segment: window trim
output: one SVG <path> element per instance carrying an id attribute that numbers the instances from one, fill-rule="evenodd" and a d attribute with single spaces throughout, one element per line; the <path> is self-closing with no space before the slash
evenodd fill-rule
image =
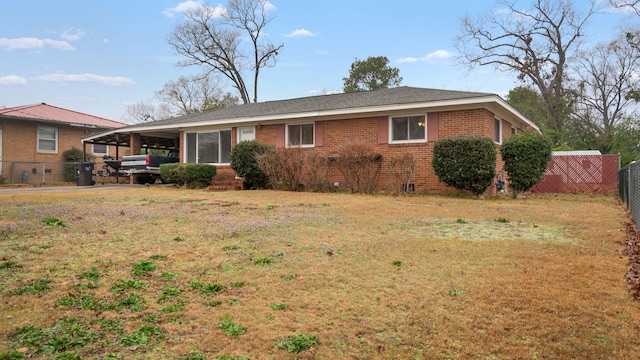
<path id="1" fill-rule="evenodd" d="M 99 156 L 109 155 L 109 146 L 106 144 L 94 144 L 96 143 L 92 144 L 92 154 L 95 155 L 101 155 Z M 95 145 L 104 145 L 105 147 L 105 151 L 103 154 L 102 152 L 96 153 L 95 150 Z"/>
<path id="2" fill-rule="evenodd" d="M 255 140 L 256 138 L 256 126 L 243 126 L 241 127 L 237 127 L 236 130 L 236 144 L 241 142 L 242 141 L 251 141 L 249 140 L 241 140 L 241 131 L 244 129 L 252 129 L 253 131 L 253 139 L 250 140 Z"/>
<path id="3" fill-rule="evenodd" d="M 184 148 L 183 162 L 188 164 L 188 154 L 189 150 L 188 148 L 189 144 L 187 138 L 189 134 L 195 134 L 196 148 L 196 155 L 195 164 L 225 165 L 229 165 L 231 162 L 222 162 L 212 163 L 198 162 L 198 134 L 211 133 L 216 133 L 221 134 L 221 132 L 228 131 L 230 134 L 230 144 L 231 146 L 229 150 L 230 152 L 233 148 L 232 133 L 232 129 L 228 128 L 223 128 L 225 129 L 206 130 L 185 132 L 183 141 L 185 145 Z M 222 145 L 221 137 L 219 134 L 219 147 L 218 151 L 219 157 L 222 153 L 220 146 Z"/>
<path id="4" fill-rule="evenodd" d="M 497 117 L 494 117 L 494 134 L 493 139 L 496 144 L 502 144 L 503 136 L 502 132 L 503 128 L 503 120 Z M 496 135 L 498 135 L 498 139 L 496 139 Z M 497 128 L 496 129 L 496 124 L 498 124 Z"/>
<path id="5" fill-rule="evenodd" d="M 288 147 L 311 148 L 315 147 L 316 126 L 315 122 L 291 122 L 293 123 L 289 123 L 285 124 L 285 146 Z M 310 144 L 303 144 L 295 145 L 289 144 L 289 127 L 293 125 L 293 126 L 298 125 L 311 125 L 312 127 L 312 143 Z"/>
<path id="6" fill-rule="evenodd" d="M 58 153 L 59 138 L 58 133 L 59 135 L 58 129 L 57 127 L 47 126 L 38 126 L 37 129 L 37 152 L 42 153 L 49 153 L 51 154 Z M 40 142 L 41 138 L 40 129 L 53 129 L 54 131 L 54 138 L 52 139 L 46 139 L 42 138 L 42 140 L 51 141 L 53 141 L 55 145 L 55 149 L 53 150 L 40 149 Z"/>
<path id="7" fill-rule="evenodd" d="M 401 144 L 420 143 L 424 143 L 428 142 L 427 113 L 422 113 L 418 114 L 407 114 L 388 116 L 388 144 Z M 418 139 L 396 140 L 393 139 L 393 118 L 401 118 L 405 117 L 407 118 L 414 117 L 418 116 L 423 117 L 424 119 L 424 139 Z"/>

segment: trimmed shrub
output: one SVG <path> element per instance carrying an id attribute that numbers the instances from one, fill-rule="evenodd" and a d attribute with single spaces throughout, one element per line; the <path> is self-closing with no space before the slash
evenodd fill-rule
<path id="1" fill-rule="evenodd" d="M 71 147 L 73 148 L 63 151 L 62 156 L 63 162 L 69 163 L 84 162 L 84 155 L 83 151 L 75 147 Z M 65 164 L 63 174 L 64 181 L 69 182 L 76 182 L 76 176 L 73 164 Z M 94 160 L 93 156 L 87 156 L 87 161 L 92 161 Z"/>
<path id="2" fill-rule="evenodd" d="M 209 186 L 218 169 L 214 165 L 204 164 L 195 164 L 173 163 L 169 164 L 160 164 L 160 170 L 161 176 L 165 182 L 178 184 L 190 188 L 201 188 Z"/>
<path id="3" fill-rule="evenodd" d="M 292 148 L 281 148 L 271 149 L 263 153 L 256 155 L 256 161 L 259 168 L 267 177 L 269 183 L 273 189 L 293 191 L 299 191 L 304 189 L 303 181 L 305 161 L 305 155 L 300 147 L 294 147 Z"/>
<path id="4" fill-rule="evenodd" d="M 347 144 L 339 148 L 337 152 L 338 157 L 335 160 L 337 167 L 344 177 L 346 185 L 350 189 L 352 193 L 359 193 L 372 194 L 377 185 L 381 170 L 382 156 L 375 153 L 373 147 L 366 144 L 352 143 L 354 144 Z"/>
<path id="5" fill-rule="evenodd" d="M 459 190 L 467 190 L 480 197 L 493 182 L 495 176 L 496 158 L 497 153 L 493 140 L 487 137 L 475 136 L 460 136 L 442 139 L 436 142 L 434 146 L 432 164 L 435 174 L 440 181 Z"/>
<path id="6" fill-rule="evenodd" d="M 178 167 L 180 167 L 183 165 L 180 163 L 166 163 L 164 164 L 160 164 L 159 168 L 161 177 L 164 182 L 168 183 L 177 184 L 182 183 L 183 174 L 178 173 Z M 179 171 L 182 172 L 182 170 Z"/>
<path id="7" fill-rule="evenodd" d="M 409 185 L 411 181 L 411 178 L 416 166 L 416 161 L 412 153 L 403 153 L 401 154 L 395 154 L 390 157 L 387 163 L 391 177 L 391 189 L 394 196 L 398 196 L 409 191 Z"/>
<path id="8" fill-rule="evenodd" d="M 184 172 L 185 180 L 187 187 L 194 188 L 203 188 L 211 185 L 212 178 L 216 175 L 217 169 L 214 165 L 204 164 L 184 164 Z"/>
<path id="9" fill-rule="evenodd" d="M 268 176 L 258 167 L 256 156 L 266 152 L 272 148 L 255 140 L 243 141 L 234 146 L 230 155 L 230 166 L 235 172 L 237 176 L 244 179 L 244 189 L 257 189 L 264 188 L 268 182 Z"/>
<path id="10" fill-rule="evenodd" d="M 538 134 L 529 132 L 512 136 L 504 140 L 500 150 L 502 158 L 505 163 L 504 168 L 508 175 L 509 186 L 514 190 L 514 195 L 518 198 L 522 198 L 523 193 L 544 179 L 544 174 L 552 157 L 552 144 L 548 137 Z"/>

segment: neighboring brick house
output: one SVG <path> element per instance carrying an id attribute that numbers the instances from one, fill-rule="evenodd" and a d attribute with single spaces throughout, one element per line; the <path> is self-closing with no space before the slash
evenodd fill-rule
<path id="1" fill-rule="evenodd" d="M 46 104 L 36 104 L 0 109 L 0 176 L 4 177 L 9 183 L 47 183 L 63 181 L 62 170 L 63 152 L 73 147 L 83 150 L 82 138 L 107 130 L 126 126 L 126 124 L 78 112 Z M 86 149 L 86 153 L 94 156 L 97 161 L 101 161 L 103 156 L 107 154 L 115 156 L 117 148 L 102 144 L 96 144 Z"/>
<path id="2" fill-rule="evenodd" d="M 182 162 L 216 164 L 222 172 L 229 168 L 229 155 L 234 144 L 251 139 L 277 147 L 297 146 L 314 149 L 331 158 L 341 146 L 350 142 L 370 144 L 384 159 L 395 153 L 411 152 L 418 163 L 411 181 L 415 192 L 445 192 L 453 190 L 438 181 L 433 172 L 431 161 L 434 142 L 442 138 L 459 135 L 477 135 L 491 137 L 499 147 L 503 139 L 519 131 L 540 131 L 538 127 L 495 94 L 405 87 L 373 91 L 325 95 L 295 99 L 248 104 L 130 126 L 85 138 L 85 142 L 131 147 L 131 153 L 135 154 L 142 147 L 179 148 Z M 383 165 L 377 189 L 384 190 L 390 187 L 388 172 Z M 328 175 L 330 182 L 341 182 L 341 175 L 333 170 Z M 502 167 L 499 159 L 498 170 Z"/>

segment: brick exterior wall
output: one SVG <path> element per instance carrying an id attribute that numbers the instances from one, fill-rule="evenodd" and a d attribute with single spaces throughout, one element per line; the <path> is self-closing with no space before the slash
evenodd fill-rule
<path id="1" fill-rule="evenodd" d="M 471 109 L 467 110 L 446 111 L 431 113 L 427 116 L 427 137 L 430 141 L 424 142 L 397 144 L 388 144 L 388 138 L 380 138 L 388 136 L 388 129 L 380 128 L 381 124 L 388 127 L 388 116 L 343 119 L 322 121 L 322 141 L 316 140 L 315 149 L 325 156 L 335 156 L 341 146 L 348 143 L 363 143 L 371 145 L 375 152 L 382 155 L 383 162 L 377 190 L 391 190 L 391 179 L 385 160 L 394 154 L 408 152 L 412 153 L 417 163 L 411 182 L 415 185 L 415 192 L 424 193 L 439 193 L 458 192 L 443 183 L 439 182 L 432 169 L 431 160 L 435 141 L 447 137 L 463 135 L 479 135 L 494 138 L 495 130 L 494 114 L 486 109 Z M 275 146 L 279 145 L 278 133 L 282 128 L 282 124 L 261 125 L 256 128 L 256 141 Z M 343 183 L 342 175 L 330 164 L 328 170 L 330 183 Z M 510 122 L 502 119 L 502 138 L 505 139 L 512 135 L 512 126 Z M 500 171 L 503 167 L 503 163 L 498 152 L 496 171 Z M 488 190 L 488 195 L 495 194 L 495 188 Z M 433 132 L 437 127 L 437 136 Z M 499 151 L 499 143 L 495 148 Z"/>
<path id="2" fill-rule="evenodd" d="M 43 122 L 13 120 L 9 119 L 0 119 L 0 128 L 2 128 L 2 175 L 4 178 L 11 176 L 11 162 L 35 162 L 56 163 L 64 161 L 62 156 L 63 152 L 73 147 L 83 150 L 83 145 L 81 139 L 95 133 L 105 130 L 106 129 L 88 129 Z M 38 152 L 37 137 L 39 125 L 40 126 L 57 128 L 58 149 L 56 153 L 44 152 Z M 94 156 L 95 165 L 95 169 L 100 169 L 102 166 L 102 155 Z M 54 182 L 63 181 L 62 176 L 49 176 L 47 182 Z M 87 143 L 86 147 L 87 155 L 92 156 L 92 145 Z M 115 146 L 110 146 L 108 149 L 111 156 L 115 157 Z M 47 169 L 52 168 L 47 165 Z M 55 171 L 53 175 L 60 171 Z"/>

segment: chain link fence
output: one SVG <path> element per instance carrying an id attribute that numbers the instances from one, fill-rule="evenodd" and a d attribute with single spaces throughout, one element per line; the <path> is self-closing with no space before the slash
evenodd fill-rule
<path id="1" fill-rule="evenodd" d="M 1 176 L 6 184 L 24 184 L 37 185 L 67 182 L 76 182 L 75 172 L 73 168 L 73 162 L 38 162 L 16 161 L 0 161 L 0 165 L 2 170 Z"/>
<path id="2" fill-rule="evenodd" d="M 640 220 L 640 161 L 636 161 L 631 163 L 620 170 L 618 175 L 619 181 L 619 196 L 629 210 L 636 225 L 638 227 Z"/>

